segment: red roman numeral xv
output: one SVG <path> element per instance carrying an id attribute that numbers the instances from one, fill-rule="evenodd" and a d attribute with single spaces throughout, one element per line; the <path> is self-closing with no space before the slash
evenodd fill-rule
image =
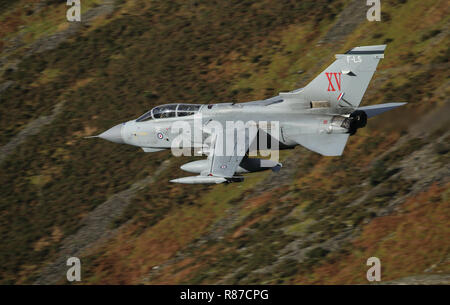
<path id="1" fill-rule="evenodd" d="M 341 74 L 342 76 L 341 72 L 337 73 L 335 72 L 329 73 L 327 72 L 325 73 L 328 80 L 328 87 L 327 91 L 336 91 L 335 87 L 333 85 L 333 75 L 336 84 L 339 91 L 341 91 L 341 80 L 342 82 Z"/>

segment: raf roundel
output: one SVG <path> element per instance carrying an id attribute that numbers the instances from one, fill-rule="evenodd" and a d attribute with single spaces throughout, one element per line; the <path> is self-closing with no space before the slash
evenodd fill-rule
<path id="1" fill-rule="evenodd" d="M 160 139 L 164 139 L 162 138 L 164 137 L 162 133 L 157 133 L 157 137 Z"/>

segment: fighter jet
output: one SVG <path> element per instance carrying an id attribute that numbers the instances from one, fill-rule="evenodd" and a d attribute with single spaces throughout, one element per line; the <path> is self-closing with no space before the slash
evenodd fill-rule
<path id="1" fill-rule="evenodd" d="M 407 103 L 390 103 L 359 107 L 361 101 L 379 62 L 384 56 L 386 45 L 358 46 L 342 54 L 337 54 L 334 62 L 303 88 L 283 93 L 268 99 L 242 103 L 194 104 L 167 104 L 155 107 L 136 119 L 119 124 L 97 136 L 108 141 L 141 147 L 144 152 L 155 152 L 168 149 L 180 148 L 193 150 L 198 154 L 207 155 L 206 159 L 194 161 L 183 165 L 181 169 L 198 175 L 170 180 L 175 183 L 197 184 L 201 183 L 214 184 L 244 181 L 243 173 L 254 172 L 270 169 L 277 172 L 282 166 L 277 160 L 252 158 L 248 155 L 251 148 L 260 149 L 288 149 L 299 145 L 324 156 L 341 156 L 349 137 L 356 134 L 357 130 L 367 125 L 367 119 Z M 180 122 L 185 128 L 181 131 Z"/>

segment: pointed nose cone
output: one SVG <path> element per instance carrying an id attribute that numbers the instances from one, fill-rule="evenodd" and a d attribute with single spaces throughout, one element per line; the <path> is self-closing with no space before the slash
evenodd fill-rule
<path id="1" fill-rule="evenodd" d="M 122 130 L 123 124 L 119 124 L 109 129 L 98 136 L 99 137 L 106 140 L 116 143 L 122 144 L 124 143 L 121 132 Z"/>

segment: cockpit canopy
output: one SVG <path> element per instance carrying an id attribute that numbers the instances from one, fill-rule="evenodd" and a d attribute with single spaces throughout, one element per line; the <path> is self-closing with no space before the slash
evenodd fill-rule
<path id="1" fill-rule="evenodd" d="M 158 106 L 147 112 L 137 119 L 136 122 L 142 122 L 147 121 L 153 119 L 179 117 L 193 115 L 200 110 L 201 105 L 191 104 L 167 104 L 165 105 Z"/>

